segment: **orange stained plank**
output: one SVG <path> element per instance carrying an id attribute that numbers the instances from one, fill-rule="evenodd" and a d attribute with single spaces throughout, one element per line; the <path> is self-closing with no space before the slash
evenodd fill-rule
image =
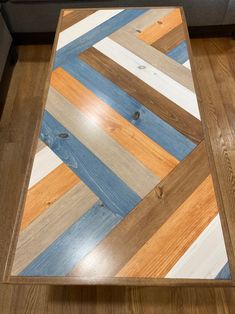
<path id="1" fill-rule="evenodd" d="M 74 11 L 75 10 L 64 10 L 63 15 L 64 16 L 66 16 Z"/>
<path id="2" fill-rule="evenodd" d="M 28 190 L 25 207 L 21 224 L 21 230 L 25 229 L 31 222 L 35 219 L 53 203 L 74 186 L 80 181 L 79 177 L 74 174 L 65 164 L 62 164 L 59 166 L 50 173 L 31 188 Z"/>
<path id="3" fill-rule="evenodd" d="M 100 99 L 91 91 L 61 68 L 57 68 L 52 74 L 51 85 L 74 105 L 76 106 L 92 120 L 96 123 L 108 134 L 133 155 L 155 174 L 161 179 L 164 177 L 177 165 L 178 161 L 160 146 L 154 142 L 125 119 L 109 106 Z"/>
<path id="4" fill-rule="evenodd" d="M 138 36 L 141 39 L 148 44 L 151 44 L 158 40 L 162 37 L 166 35 L 173 29 L 182 24 L 182 18 L 181 14 L 180 9 L 177 8 L 169 14 L 165 16 L 161 19 L 142 31 Z"/>
<path id="5" fill-rule="evenodd" d="M 211 176 L 208 176 L 198 187 L 193 193 L 170 217 L 166 222 L 149 240 L 129 261 L 118 273 L 116 276 L 121 277 L 165 277 L 166 275 L 190 246 L 198 237 L 202 231 L 206 228 L 218 212 Z"/>

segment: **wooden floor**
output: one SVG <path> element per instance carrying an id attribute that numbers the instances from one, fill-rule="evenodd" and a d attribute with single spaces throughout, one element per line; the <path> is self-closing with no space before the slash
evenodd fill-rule
<path id="1" fill-rule="evenodd" d="M 0 313 L 116 313 L 235 313 L 235 293 L 232 289 L 212 288 L 167 288 L 87 287 L 61 287 L 1 285 L 0 292 Z M 3 273 L 7 255 L 5 242 L 9 240 L 13 227 L 12 217 L 15 206 L 19 201 L 19 188 L 22 184 L 23 176 L 26 170 L 20 160 L 30 157 L 25 153 L 31 144 L 30 139 L 40 111 L 42 93 L 50 55 L 50 46 L 34 46 L 32 47 L 20 47 L 20 57 L 15 69 L 5 110 L 0 125 L 0 146 L 1 162 L 0 167 L 1 177 L 0 188 L 1 192 L 0 207 L 1 215 L 0 228 L 1 232 L 0 237 L 5 241 L 0 241 L 1 258 L 0 263 L 0 278 Z M 228 39 L 206 39 L 192 41 L 196 64 L 202 72 L 202 65 L 208 64 L 213 70 L 211 75 L 216 78 L 217 87 L 220 94 L 221 105 L 226 112 L 230 114 L 223 119 L 228 121 L 232 130 L 233 124 L 234 110 L 231 100 L 235 97 L 233 89 L 234 77 L 234 61 L 232 57 L 235 47 L 235 43 Z M 233 139 L 227 129 L 222 135 L 224 152 L 228 145 L 231 150 Z M 233 162 L 232 149 L 227 159 L 231 166 L 230 170 L 233 176 Z M 221 200 L 224 199 L 226 191 L 222 190 Z M 9 201 L 9 195 L 15 195 Z M 233 238 L 230 250 L 233 250 Z M 225 71 L 221 74 L 221 66 Z"/>

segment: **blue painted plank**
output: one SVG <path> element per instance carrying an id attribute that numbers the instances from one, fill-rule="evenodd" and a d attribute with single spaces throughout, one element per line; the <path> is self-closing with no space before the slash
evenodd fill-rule
<path id="1" fill-rule="evenodd" d="M 45 111 L 40 134 L 41 140 L 47 144 L 55 153 L 60 158 L 70 167 L 99 198 L 106 206 L 116 214 L 124 216 L 140 202 L 141 198 L 133 191 L 100 160 L 75 137 L 56 120 L 52 115 Z M 58 135 L 62 133 L 68 134 L 68 138 L 62 138 Z"/>
<path id="2" fill-rule="evenodd" d="M 88 88 L 93 91 L 96 95 L 109 105 L 121 115 L 133 124 L 140 130 L 154 141 L 179 160 L 183 160 L 195 147 L 196 145 L 183 135 L 171 126 L 150 111 L 146 107 L 142 105 L 113 83 L 87 64 L 78 58 L 77 58 L 63 65 L 64 70 L 65 70 L 76 79 L 78 80 Z M 140 112 L 140 118 L 134 121 L 133 116 L 136 111 Z"/>
<path id="3" fill-rule="evenodd" d="M 189 59 L 187 46 L 186 41 L 182 41 L 182 42 L 166 54 L 171 58 L 175 60 L 175 61 L 181 64 L 185 63 L 188 59 Z"/>
<path id="4" fill-rule="evenodd" d="M 99 41 L 106 37 L 142 14 L 148 11 L 148 9 L 135 9 L 131 10 L 125 10 L 91 30 L 57 51 L 55 59 L 54 68 L 60 66 L 69 59 L 74 57 L 85 50 L 92 46 Z"/>
<path id="5" fill-rule="evenodd" d="M 70 272 L 81 259 L 91 251 L 92 251 L 97 244 L 120 222 L 121 218 L 104 206 L 98 201 L 93 207 L 71 226 L 58 238 L 43 252 L 26 267 L 20 274 L 23 276 L 64 276 Z"/>
<path id="6" fill-rule="evenodd" d="M 216 277 L 215 279 L 222 280 L 230 280 L 232 279 L 230 270 L 229 265 L 228 261 L 220 271 Z"/>

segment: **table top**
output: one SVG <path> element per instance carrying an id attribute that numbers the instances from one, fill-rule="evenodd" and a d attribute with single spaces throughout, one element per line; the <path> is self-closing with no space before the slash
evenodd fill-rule
<path id="1" fill-rule="evenodd" d="M 190 48 L 185 22 L 180 7 L 156 8 L 64 10 L 61 15 L 56 43 L 56 49 L 48 94 L 26 199 L 12 272 L 13 276 L 55 276 L 97 279 L 101 278 L 186 279 L 230 279 L 230 274 L 224 239 L 204 142 L 199 110 L 191 71 Z"/>

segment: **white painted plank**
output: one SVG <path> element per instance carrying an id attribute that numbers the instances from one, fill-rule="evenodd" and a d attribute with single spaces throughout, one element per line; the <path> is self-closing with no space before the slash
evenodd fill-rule
<path id="1" fill-rule="evenodd" d="M 183 66 L 187 67 L 185 68 L 191 69 L 190 61 L 188 59 L 184 64 L 183 62 Z"/>
<path id="2" fill-rule="evenodd" d="M 29 184 L 29 188 L 30 188 L 46 176 L 63 162 L 62 161 L 48 146 L 46 146 L 36 154 L 34 159 L 32 171 Z"/>
<path id="3" fill-rule="evenodd" d="M 203 279 L 214 279 L 226 263 L 228 260 L 225 247 L 224 241 L 219 214 L 217 215 L 186 252 L 178 261 L 171 270 L 166 276 L 166 278 L 180 278 Z"/>
<path id="4" fill-rule="evenodd" d="M 114 10 L 100 10 L 92 14 L 80 21 L 68 28 L 61 32 L 58 39 L 57 50 L 61 49 L 62 48 L 74 40 L 78 38 L 93 29 L 107 20 L 118 14 L 124 10 L 118 9 Z"/>
<path id="5" fill-rule="evenodd" d="M 113 60 L 136 76 L 143 81 L 169 99 L 200 120 L 199 110 L 196 95 L 191 91 L 154 67 L 153 66 L 137 56 L 133 53 L 120 45 L 109 38 L 105 38 L 93 46 L 105 55 Z"/>

